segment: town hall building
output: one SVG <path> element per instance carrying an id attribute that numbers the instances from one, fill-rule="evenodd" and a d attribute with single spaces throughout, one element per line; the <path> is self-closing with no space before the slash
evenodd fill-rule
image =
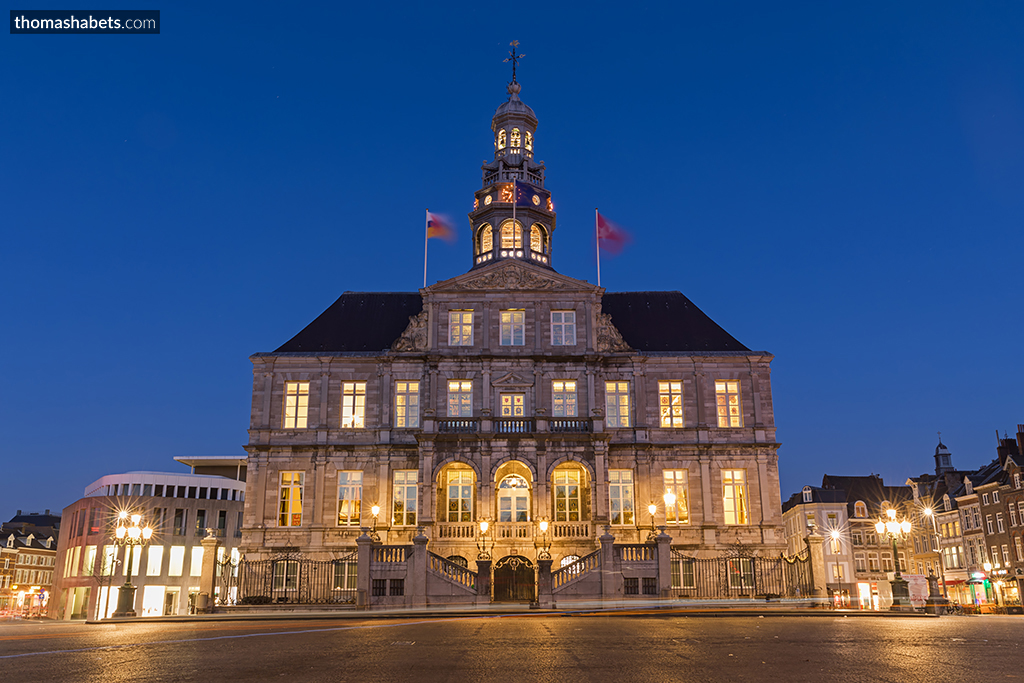
<path id="1" fill-rule="evenodd" d="M 430 559 L 417 566 L 430 577 L 374 578 L 370 595 L 390 599 L 418 583 L 429 598 L 438 579 L 474 588 L 490 600 L 536 600 L 538 562 L 572 571 L 556 581 L 555 591 L 594 566 L 603 546 L 640 548 L 623 555 L 617 592 L 656 593 L 655 581 L 641 571 L 647 547 L 672 548 L 672 588 L 686 587 L 688 560 L 732 556 L 777 557 L 785 550 L 770 372 L 771 353 L 749 350 L 678 291 L 611 292 L 555 270 L 556 217 L 536 150 L 542 144 L 535 112 L 522 101 L 515 76 L 492 120 L 493 161 L 485 164 L 469 218 L 472 248 L 468 272 L 412 292 L 344 292 L 327 310 L 273 352 L 255 353 L 244 522 L 240 549 L 250 561 L 297 557 L 340 563 L 339 584 L 355 586 L 357 546 L 367 543 L 374 563 L 387 560 L 382 549 L 407 548 L 411 558 L 422 546 Z M 286 561 L 275 569 L 275 589 L 295 585 Z M 470 597 L 453 588 L 443 590 L 451 602 Z M 589 589 L 581 580 L 575 594 L 584 597 Z"/>

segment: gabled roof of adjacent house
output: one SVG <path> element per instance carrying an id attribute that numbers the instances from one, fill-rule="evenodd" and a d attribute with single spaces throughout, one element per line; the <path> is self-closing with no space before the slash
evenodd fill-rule
<path id="1" fill-rule="evenodd" d="M 784 513 L 793 508 L 804 504 L 823 503 L 835 503 L 846 504 L 847 500 L 846 491 L 835 489 L 825 489 L 817 487 L 807 487 L 811 490 L 812 498 L 811 503 L 805 503 L 802 490 L 795 493 L 781 506 Z"/>
<path id="2" fill-rule="evenodd" d="M 848 511 L 851 518 L 855 516 L 854 509 L 856 502 L 862 501 L 869 506 L 869 515 L 873 516 L 878 512 L 877 508 L 880 503 L 887 501 L 894 506 L 914 500 L 911 486 L 886 486 L 881 476 L 875 474 L 864 476 L 839 476 L 827 474 L 823 476 L 822 487 L 826 489 L 832 489 L 845 490 L 847 497 Z"/>
<path id="3" fill-rule="evenodd" d="M 680 352 L 684 353 L 721 352 L 747 353 L 748 349 L 712 320 L 679 291 L 605 293 L 602 300 L 602 310 L 609 315 L 626 342 L 640 352 Z M 353 352 L 378 353 L 391 347 L 409 325 L 409 319 L 423 311 L 421 294 L 414 292 L 345 292 L 332 305 L 273 353 L 338 353 Z"/>

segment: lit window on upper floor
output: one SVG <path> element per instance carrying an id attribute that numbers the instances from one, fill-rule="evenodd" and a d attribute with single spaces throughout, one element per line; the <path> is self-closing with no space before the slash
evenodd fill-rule
<path id="1" fill-rule="evenodd" d="M 529 131 L 525 131 L 524 135 L 525 137 L 525 146 L 526 150 L 531 151 L 533 150 L 533 134 Z"/>
<path id="2" fill-rule="evenodd" d="M 365 424 L 365 416 L 366 382 L 343 382 L 342 428 L 363 428 Z"/>
<path id="3" fill-rule="evenodd" d="M 286 471 L 280 473 L 279 520 L 279 526 L 300 526 L 302 519 L 302 496 L 304 473 L 299 471 Z"/>
<path id="4" fill-rule="evenodd" d="M 576 345 L 576 326 L 575 311 L 551 311 L 551 337 L 553 346 L 572 346 Z"/>
<path id="5" fill-rule="evenodd" d="M 608 428 L 626 428 L 630 426 L 629 382 L 606 382 L 606 420 Z"/>
<path id="6" fill-rule="evenodd" d="M 543 254 L 547 252 L 547 246 L 546 229 L 541 225 L 537 223 L 532 225 L 530 233 L 530 240 L 531 250 L 534 252 Z"/>
<path id="7" fill-rule="evenodd" d="M 745 525 L 749 523 L 747 508 L 745 469 L 726 469 L 722 471 L 724 509 L 725 515 L 725 523 L 729 525 Z"/>
<path id="8" fill-rule="evenodd" d="M 525 344 L 525 310 L 505 310 L 500 312 L 500 344 L 504 346 L 521 346 Z"/>
<path id="9" fill-rule="evenodd" d="M 718 423 L 719 428 L 734 427 L 742 427 L 742 419 L 740 408 L 739 381 L 735 380 L 715 380 Z"/>
<path id="10" fill-rule="evenodd" d="M 854 516 L 857 518 L 867 518 L 867 511 L 866 504 L 862 501 L 856 501 L 854 508 Z"/>
<path id="11" fill-rule="evenodd" d="M 306 428 L 307 424 L 309 389 L 309 382 L 286 382 L 284 420 L 283 425 L 284 429 Z"/>
<path id="12" fill-rule="evenodd" d="M 414 428 L 419 427 L 419 382 L 397 381 L 396 386 L 396 416 L 395 427 L 400 428 Z"/>
<path id="13" fill-rule="evenodd" d="M 517 221 L 514 222 L 510 219 L 503 222 L 501 226 L 501 249 L 522 249 L 522 224 Z"/>
<path id="14" fill-rule="evenodd" d="M 552 383 L 552 416 L 560 418 L 565 417 L 577 417 L 578 413 L 577 398 L 577 382 L 574 380 L 554 380 Z"/>
<path id="15" fill-rule="evenodd" d="M 449 346 L 473 346 L 473 310 L 457 310 L 449 311 Z"/>
<path id="16" fill-rule="evenodd" d="M 473 412 L 472 399 L 472 380 L 450 380 L 448 383 L 448 417 L 472 417 Z"/>
<path id="17" fill-rule="evenodd" d="M 682 397 L 682 381 L 676 380 L 674 381 L 659 381 L 659 400 L 660 426 L 664 428 L 679 428 L 684 427 Z"/>
<path id="18" fill-rule="evenodd" d="M 513 148 L 519 148 L 521 145 L 521 134 L 519 128 L 516 127 L 512 129 L 510 136 L 510 146 Z"/>
<path id="19" fill-rule="evenodd" d="M 499 151 L 506 147 L 506 130 L 502 129 L 498 131 L 496 143 L 496 147 Z"/>

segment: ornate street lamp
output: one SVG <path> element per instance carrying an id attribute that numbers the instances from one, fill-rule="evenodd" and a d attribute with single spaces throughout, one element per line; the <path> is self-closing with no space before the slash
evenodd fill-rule
<path id="1" fill-rule="evenodd" d="M 375 504 L 371 507 L 371 511 L 373 518 L 373 526 L 369 537 L 375 542 L 380 542 L 380 537 L 377 531 L 377 526 L 378 516 L 381 510 L 381 505 Z"/>
<path id="2" fill-rule="evenodd" d="M 936 549 L 939 556 L 938 562 L 940 571 L 940 576 L 943 586 L 943 597 L 948 600 L 948 588 L 946 584 L 944 573 L 944 563 L 942 553 L 942 549 L 935 514 L 933 509 L 926 506 L 923 510 L 923 514 L 931 519 L 932 522 Z"/>
<path id="3" fill-rule="evenodd" d="M 142 547 L 149 543 L 153 532 L 149 525 L 141 526 L 143 521 L 142 514 L 130 514 L 123 509 L 118 515 L 115 531 L 115 544 L 126 547 L 126 560 L 125 583 L 119 588 L 118 605 L 112 617 L 136 617 L 134 606 L 136 589 L 131 583 L 133 552 L 135 546 Z"/>
<path id="4" fill-rule="evenodd" d="M 646 542 L 651 543 L 656 542 L 656 538 L 657 534 L 655 526 L 655 515 L 657 511 L 657 503 L 651 502 L 648 506 L 648 511 L 651 518 L 651 528 Z"/>
<path id="5" fill-rule="evenodd" d="M 887 519 L 878 521 L 875 526 L 876 530 L 879 536 L 887 535 L 891 541 L 894 567 L 894 579 L 890 581 L 893 598 L 893 602 L 890 609 L 894 611 L 912 611 L 909 595 L 908 582 L 903 578 L 900 570 L 897 544 L 897 540 L 908 536 L 911 531 L 911 523 L 905 519 L 901 522 L 896 520 L 897 510 L 889 508 L 886 512 Z"/>
<path id="6" fill-rule="evenodd" d="M 549 521 L 545 518 L 541 518 L 538 523 L 538 528 L 540 532 L 541 538 L 538 554 L 538 560 L 551 560 L 550 549 L 550 543 L 548 540 Z"/>
<path id="7" fill-rule="evenodd" d="M 488 545 L 488 533 L 490 525 L 488 520 L 479 520 L 479 531 L 477 543 L 478 553 L 477 560 L 490 560 L 494 542 L 493 535 Z"/>

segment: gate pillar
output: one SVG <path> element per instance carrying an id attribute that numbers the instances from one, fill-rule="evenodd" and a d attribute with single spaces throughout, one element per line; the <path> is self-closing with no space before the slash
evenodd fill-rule
<path id="1" fill-rule="evenodd" d="M 827 593 L 827 581 L 824 558 L 823 548 L 824 538 L 815 530 L 809 535 L 805 539 L 809 549 L 809 564 L 813 589 L 815 598 L 824 598 Z"/>
<path id="2" fill-rule="evenodd" d="M 665 531 L 665 526 L 659 527 L 659 533 L 656 537 L 657 549 L 658 584 L 659 594 L 662 598 L 668 598 L 672 587 L 671 580 L 671 537 Z"/>
<path id="3" fill-rule="evenodd" d="M 373 541 L 367 533 L 371 530 L 367 527 L 363 527 L 361 535 L 356 539 L 357 547 L 357 607 L 364 608 L 370 605 L 371 568 L 371 554 Z"/>
<path id="4" fill-rule="evenodd" d="M 428 539 L 423 532 L 423 527 L 418 527 L 418 533 L 413 539 L 413 551 L 411 557 L 407 561 L 407 576 L 412 587 L 406 603 L 416 607 L 426 606 L 427 601 L 426 591 L 427 575 L 427 549 Z"/>
<path id="5" fill-rule="evenodd" d="M 553 560 L 547 557 L 546 559 L 538 559 L 538 583 L 537 606 L 542 609 L 547 609 L 553 607 L 552 584 L 551 568 Z"/>
<path id="6" fill-rule="evenodd" d="M 601 545 L 600 551 L 601 565 L 601 591 L 602 599 L 612 599 L 620 596 L 622 592 L 621 587 L 622 579 L 620 566 L 615 566 L 614 557 L 614 543 L 615 537 L 610 533 L 611 527 L 606 524 L 604 533 L 599 538 Z"/>
<path id="7" fill-rule="evenodd" d="M 217 556 L 216 557 L 219 540 L 212 535 L 207 535 L 200 542 L 203 548 L 203 558 L 201 566 L 200 589 L 199 595 L 201 611 L 210 613 L 214 612 L 214 601 L 213 597 L 216 577 Z M 208 529 L 209 533 L 213 529 Z"/>
<path id="8" fill-rule="evenodd" d="M 482 559 L 478 558 L 476 561 L 477 567 L 477 593 L 476 604 L 490 604 L 491 600 L 491 569 L 492 561 L 489 559 Z"/>

